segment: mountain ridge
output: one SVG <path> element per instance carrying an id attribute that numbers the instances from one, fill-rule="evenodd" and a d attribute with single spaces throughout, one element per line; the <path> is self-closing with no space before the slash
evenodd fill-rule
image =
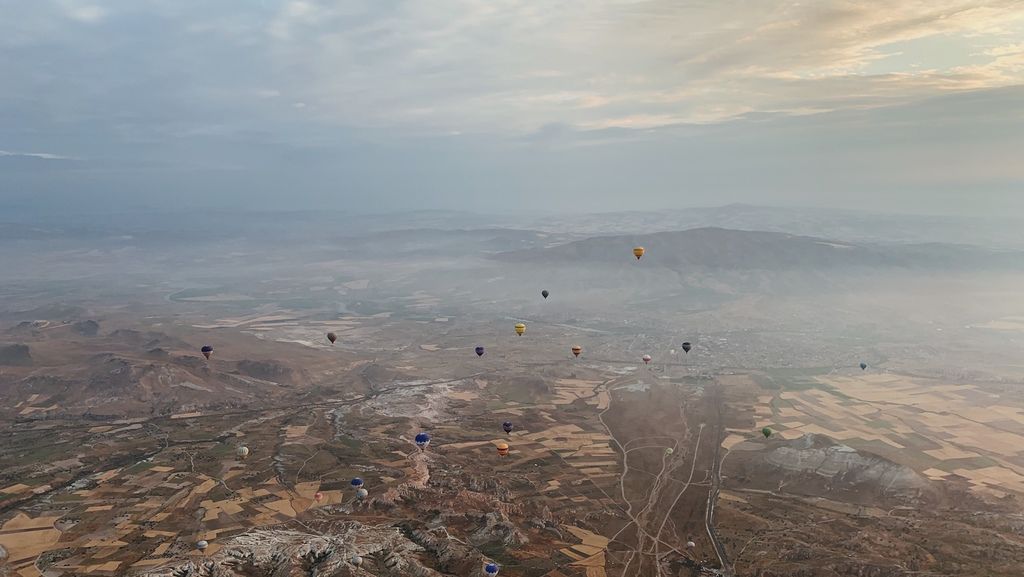
<path id="1" fill-rule="evenodd" d="M 500 261 L 538 264 L 567 262 L 605 264 L 629 262 L 631 248 L 642 245 L 647 250 L 641 264 L 653 263 L 673 269 L 681 268 L 766 270 L 811 268 L 874 267 L 919 268 L 945 267 L 966 268 L 983 266 L 1024 268 L 1024 251 L 998 251 L 971 246 L 935 243 L 901 244 L 863 243 L 769 231 L 743 230 L 718 227 L 700 227 L 685 230 L 650 233 L 597 236 L 549 247 L 503 252 L 492 257 Z"/>

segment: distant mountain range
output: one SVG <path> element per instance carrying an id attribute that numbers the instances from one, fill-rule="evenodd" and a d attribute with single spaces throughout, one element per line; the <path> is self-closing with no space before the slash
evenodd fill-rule
<path id="1" fill-rule="evenodd" d="M 1024 250 L 1024 235 L 1019 234 L 1023 220 L 950 216 L 910 215 L 879 212 L 801 207 L 777 207 L 734 204 L 724 206 L 681 209 L 558 214 L 552 213 L 484 214 L 445 210 L 366 214 L 337 211 L 259 212 L 241 209 L 229 211 L 141 211 L 90 215 L 55 213 L 30 213 L 0 210 L 0 242 L 16 240 L 66 240 L 96 242 L 110 241 L 142 245 L 223 243 L 236 238 L 249 243 L 269 242 L 274 244 L 292 242 L 305 245 L 327 239 L 385 239 L 391 234 L 429 230 L 470 232 L 502 230 L 534 231 L 554 236 L 582 237 L 666 232 L 709 227 L 794 234 L 853 242 L 918 243 L 938 242 Z"/>
<path id="2" fill-rule="evenodd" d="M 711 269 L 777 270 L 782 269 L 824 269 L 850 267 L 951 268 L 1006 268 L 1024 270 L 1024 251 L 998 251 L 968 246 L 945 244 L 876 244 L 843 242 L 820 238 L 772 232 L 735 230 L 711 227 L 640 235 L 599 236 L 549 247 L 507 252 L 493 256 L 499 261 L 538 264 L 574 263 L 578 266 L 589 264 L 628 264 L 633 258 L 631 251 L 634 246 L 644 246 L 647 252 L 639 266 L 653 267 L 658 266 L 678 270 L 694 268 Z"/>

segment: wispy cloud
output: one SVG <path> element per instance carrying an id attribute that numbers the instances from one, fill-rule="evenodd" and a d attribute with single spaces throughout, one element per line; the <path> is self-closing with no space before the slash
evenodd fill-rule
<path id="1" fill-rule="evenodd" d="M 75 160 L 75 158 L 56 154 L 35 152 L 21 152 L 0 150 L 0 157 L 22 157 L 35 158 L 49 160 Z"/>

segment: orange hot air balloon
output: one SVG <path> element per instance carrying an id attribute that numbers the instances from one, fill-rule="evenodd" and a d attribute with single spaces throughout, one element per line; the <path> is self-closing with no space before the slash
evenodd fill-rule
<path id="1" fill-rule="evenodd" d="M 526 329 L 526 325 L 522 323 L 517 323 L 514 328 L 516 333 L 520 336 L 523 335 Z"/>
<path id="2" fill-rule="evenodd" d="M 571 351 L 574 355 L 576 358 L 580 355 L 582 351 L 582 347 L 578 345 L 574 345 L 576 346 L 572 346 Z"/>
<path id="3" fill-rule="evenodd" d="M 508 455 L 509 451 L 509 445 L 503 442 L 497 444 L 496 448 L 499 456 L 504 457 Z"/>
<path id="4" fill-rule="evenodd" d="M 642 247 L 638 246 L 633 249 L 633 253 L 637 260 L 638 260 L 644 255 L 645 251 L 646 250 Z"/>
<path id="5" fill-rule="evenodd" d="M 336 334 L 333 332 L 328 332 L 326 336 L 332 345 L 336 342 L 337 338 Z"/>

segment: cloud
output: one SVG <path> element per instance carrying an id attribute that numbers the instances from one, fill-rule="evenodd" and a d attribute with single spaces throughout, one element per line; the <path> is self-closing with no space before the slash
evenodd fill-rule
<path id="1" fill-rule="evenodd" d="M 0 150 L 0 157 L 18 157 L 35 158 L 49 160 L 74 160 L 73 157 L 66 156 L 48 153 L 28 152 L 17 152 L 2 150 Z"/>
<path id="2" fill-rule="evenodd" d="M 89 24 L 94 24 L 100 22 L 106 17 L 107 13 L 103 7 L 91 4 L 85 4 L 72 0 L 61 0 L 60 5 L 63 9 L 65 16 L 76 21 Z"/>
<path id="3" fill-rule="evenodd" d="M 490 131 L 523 134 L 555 121 L 581 127 L 631 125 L 646 129 L 652 125 L 723 120 L 757 111 L 806 113 L 810 110 L 839 110 L 872 101 L 877 105 L 896 105 L 945 91 L 998 87 L 1024 82 L 1024 72 L 997 61 L 998 52 L 983 53 L 987 61 L 964 68 L 936 58 L 917 64 L 893 65 L 884 73 L 871 73 L 871 66 L 899 57 L 899 45 L 935 37 L 965 50 L 997 40 L 1024 38 L 1024 16 L 1015 0 L 919 0 L 894 4 L 883 0 L 798 3 L 780 0 L 753 3 L 731 0 L 691 3 L 662 0 L 631 2 L 605 0 L 540 7 L 528 1 L 440 0 L 430 5 L 402 1 L 378 10 L 369 4 L 305 1 L 287 2 L 267 27 L 268 50 L 276 72 L 288 77 L 304 102 L 315 103 L 323 121 L 369 126 L 413 125 L 441 130 Z M 848 98 L 832 90 L 839 85 L 851 91 Z"/>
<path id="4" fill-rule="evenodd" d="M 372 191 L 364 200 L 382 200 L 392 191 L 425 183 L 481 203 L 493 193 L 514 199 L 520 185 L 548 200 L 551 182 L 567 190 L 583 184 L 612 194 L 612 188 L 664 190 L 698 173 L 703 187 L 760 188 L 771 194 L 809 195 L 816 182 L 841 187 L 824 176 L 799 179 L 807 157 L 834 150 L 824 167 L 871 166 L 874 188 L 893 192 L 885 183 L 909 183 L 932 163 L 903 150 L 929 150 L 944 161 L 940 173 L 967 189 L 989 170 L 1012 184 L 1020 178 L 1018 164 L 999 151 L 1020 149 L 1009 134 L 1021 121 L 1020 106 L 997 95 L 1024 83 L 1024 14 L 1017 0 L 759 0 L 597 0 L 551 3 L 522 0 L 281 0 L 273 2 L 174 0 L 42 0 L 11 3 L 0 23 L 1 124 L 6 148 L 17 150 L 60 150 L 89 162 L 50 164 L 52 173 L 103 174 L 103 190 L 140 190 L 159 180 L 168 193 L 186 184 L 212 198 L 229 185 L 271 195 L 270 185 L 291 188 L 287 175 L 311 190 L 332 182 L 322 197 Z M 889 156 L 906 160 L 906 168 L 858 147 L 877 141 L 891 142 Z M 207 183 L 198 176 L 211 167 L 231 167 L 252 180 L 227 182 L 222 170 Z M 932 104 L 948 96 L 960 96 L 955 113 Z M 955 179 L 956 154 L 971 158 Z M 404 181 L 396 165 L 418 176 Z M 38 178 L 36 165 L 18 178 Z M 279 178 L 262 172 L 280 165 Z"/>

